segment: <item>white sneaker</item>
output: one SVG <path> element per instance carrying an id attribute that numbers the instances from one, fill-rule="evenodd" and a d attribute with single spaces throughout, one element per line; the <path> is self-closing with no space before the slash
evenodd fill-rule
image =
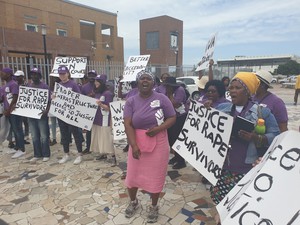
<path id="1" fill-rule="evenodd" d="M 67 154 L 66 153 L 60 161 L 59 159 L 59 164 L 61 164 L 65 163 L 70 160 L 70 156 Z"/>
<path id="2" fill-rule="evenodd" d="M 50 158 L 48 157 L 44 157 L 42 161 L 45 162 L 49 161 Z"/>
<path id="3" fill-rule="evenodd" d="M 79 157 L 78 155 L 76 159 L 75 159 L 73 164 L 76 165 L 80 164 L 82 161 L 82 157 L 80 154 Z"/>
<path id="4" fill-rule="evenodd" d="M 25 155 L 25 152 L 23 152 L 20 150 L 18 150 L 12 157 L 13 159 L 21 157 Z"/>
<path id="5" fill-rule="evenodd" d="M 35 162 L 40 159 L 36 157 L 34 157 L 28 161 L 33 162 Z"/>
<path id="6" fill-rule="evenodd" d="M 15 154 L 17 151 L 18 150 L 12 149 L 8 149 L 7 152 L 7 154 Z"/>

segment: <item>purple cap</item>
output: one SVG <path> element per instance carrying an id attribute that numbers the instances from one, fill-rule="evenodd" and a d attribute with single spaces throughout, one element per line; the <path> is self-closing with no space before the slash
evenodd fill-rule
<path id="1" fill-rule="evenodd" d="M 107 78 L 107 75 L 103 74 L 101 75 L 97 75 L 95 78 L 95 80 L 103 80 L 101 81 L 106 82 Z"/>
<path id="2" fill-rule="evenodd" d="M 30 73 L 36 73 L 41 75 L 41 73 L 40 69 L 35 67 L 36 68 L 32 68 L 30 71 Z"/>
<path id="3" fill-rule="evenodd" d="M 10 68 L 4 68 L 3 67 L 2 72 L 8 74 L 13 75 L 13 70 Z"/>
<path id="4" fill-rule="evenodd" d="M 69 73 L 69 70 L 67 66 L 60 66 L 58 69 L 58 74 L 62 74 Z"/>

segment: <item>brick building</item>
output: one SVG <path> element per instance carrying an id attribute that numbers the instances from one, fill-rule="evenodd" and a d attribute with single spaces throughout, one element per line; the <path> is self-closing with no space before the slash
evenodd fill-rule
<path id="1" fill-rule="evenodd" d="M 179 76 L 182 67 L 183 55 L 183 21 L 165 15 L 162 16 L 140 20 L 140 55 L 151 54 L 149 64 L 155 74 L 159 76 L 165 72 L 170 72 L 174 71 Z"/>
<path id="2" fill-rule="evenodd" d="M 46 55 L 49 60 L 53 59 L 57 56 L 77 56 L 86 57 L 90 60 L 94 60 L 102 62 L 124 62 L 123 38 L 118 36 L 117 18 L 117 14 L 79 4 L 66 0 L 51 0 L 47 1 L 35 0 L 0 0 L 0 45 L 1 47 L 0 56 L 5 57 L 13 57 L 11 56 L 26 57 L 29 59 L 44 58 Z M 43 37 L 41 31 L 41 24 L 46 24 L 46 35 Z"/>

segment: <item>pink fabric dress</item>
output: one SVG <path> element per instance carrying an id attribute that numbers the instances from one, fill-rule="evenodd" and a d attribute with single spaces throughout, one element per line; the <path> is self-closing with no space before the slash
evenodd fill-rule
<path id="1" fill-rule="evenodd" d="M 137 187 L 142 189 L 150 193 L 158 193 L 162 191 L 165 181 L 167 171 L 169 155 L 169 144 L 167 135 L 167 131 L 165 130 L 156 135 L 156 146 L 152 152 L 141 152 L 141 156 L 138 160 L 133 158 L 132 154 L 132 150 L 131 146 L 129 147 L 127 163 L 127 173 L 125 181 L 125 185 L 129 188 Z"/>

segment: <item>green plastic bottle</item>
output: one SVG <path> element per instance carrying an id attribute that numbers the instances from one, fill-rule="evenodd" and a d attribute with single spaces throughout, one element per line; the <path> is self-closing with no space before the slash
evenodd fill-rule
<path id="1" fill-rule="evenodd" d="M 266 130 L 265 123 L 264 119 L 258 119 L 257 124 L 255 127 L 255 132 L 260 135 L 261 135 L 265 134 Z"/>

